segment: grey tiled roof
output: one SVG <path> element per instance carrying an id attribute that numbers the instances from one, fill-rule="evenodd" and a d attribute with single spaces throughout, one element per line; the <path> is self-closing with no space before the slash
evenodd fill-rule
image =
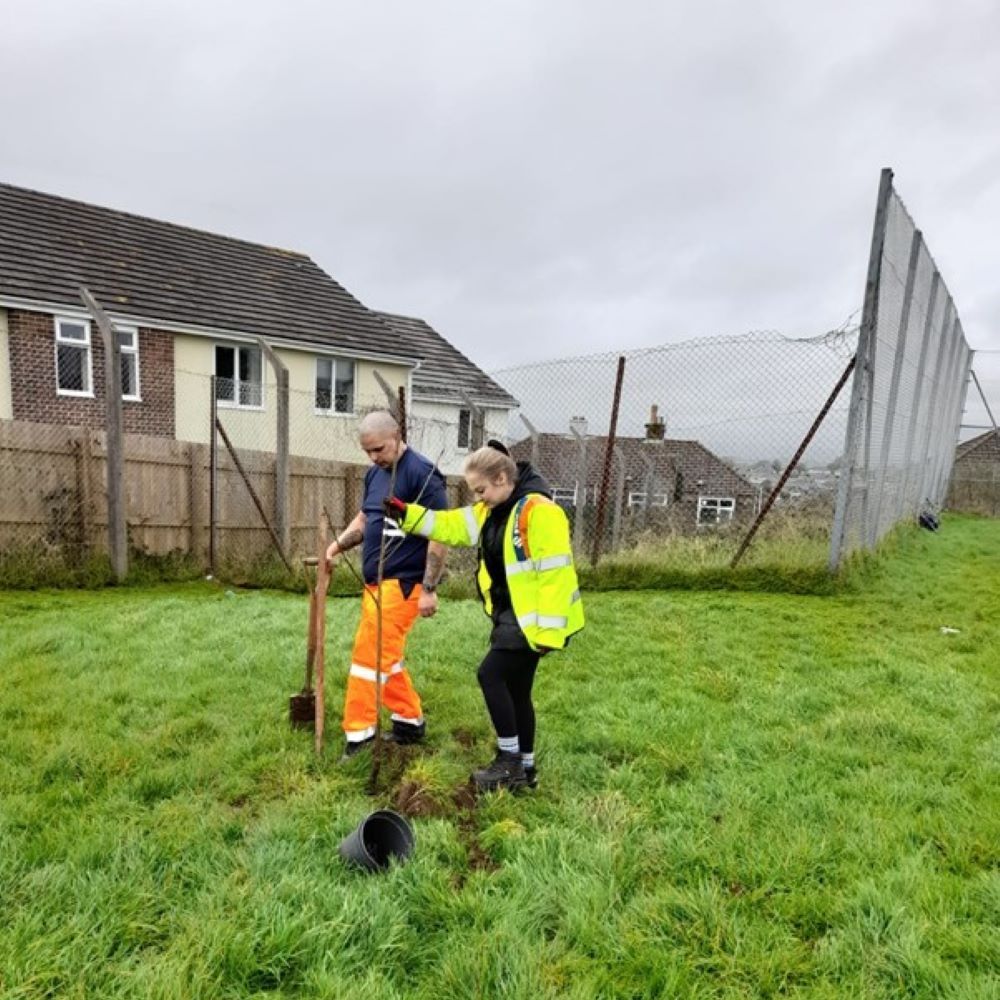
<path id="1" fill-rule="evenodd" d="M 308 256 L 0 183 L 0 298 L 65 306 L 80 306 L 78 287 L 85 284 L 108 312 L 172 324 L 299 341 L 374 356 L 412 357 L 409 351 L 378 317 L 315 264 Z"/>
<path id="2" fill-rule="evenodd" d="M 463 392 L 472 398 L 474 402 L 504 408 L 516 407 L 517 401 L 469 359 L 454 347 L 424 320 L 387 313 L 377 313 L 381 318 L 399 332 L 401 347 L 407 355 L 417 354 L 422 363 L 413 373 L 413 391 L 416 398 L 436 398 L 461 402 Z"/>
<path id="3" fill-rule="evenodd" d="M 651 462 L 654 470 L 654 492 L 674 493 L 680 472 L 681 493 L 685 496 L 755 496 L 757 491 L 752 484 L 697 441 L 669 439 L 659 442 L 649 442 L 639 438 L 624 437 L 616 439 L 616 445 L 623 454 L 626 476 L 632 480 L 631 490 L 643 492 L 647 473 L 645 458 Z M 538 469 L 553 487 L 571 488 L 577 479 L 580 462 L 579 441 L 566 435 L 544 433 L 539 435 L 538 450 Z M 588 436 L 587 441 L 587 488 L 600 486 L 607 443 L 606 436 Z M 532 450 L 530 437 L 511 446 L 511 454 L 518 460 L 530 459 Z"/>
<path id="4" fill-rule="evenodd" d="M 1000 436 L 995 430 L 989 430 L 984 433 L 957 445 L 955 457 L 956 462 L 961 460 L 972 461 L 987 461 L 994 462 L 1000 459 Z"/>

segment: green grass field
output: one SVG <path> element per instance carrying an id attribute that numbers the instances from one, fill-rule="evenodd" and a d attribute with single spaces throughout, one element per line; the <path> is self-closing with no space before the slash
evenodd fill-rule
<path id="1" fill-rule="evenodd" d="M 333 599 L 328 607 L 330 742 L 325 760 L 314 759 L 310 734 L 288 730 L 287 697 L 301 685 L 307 607 L 303 596 L 188 584 L 155 589 L 0 593 L 0 998 L 316 998 L 1000 997 L 1000 522 L 949 518 L 940 534 L 905 534 L 879 572 L 837 596 L 675 591 L 585 594 L 589 626 L 566 654 L 544 660 L 538 683 L 540 790 L 486 798 L 473 808 L 454 792 L 493 749 L 474 674 L 488 626 L 476 603 L 456 600 L 416 629 L 408 656 L 429 716 L 430 746 L 387 761 L 380 796 L 366 797 L 367 760 L 339 767 L 338 711 L 357 602 Z M 413 814 L 418 846 L 411 862 L 376 877 L 343 867 L 336 846 L 368 811 L 392 803 Z"/>

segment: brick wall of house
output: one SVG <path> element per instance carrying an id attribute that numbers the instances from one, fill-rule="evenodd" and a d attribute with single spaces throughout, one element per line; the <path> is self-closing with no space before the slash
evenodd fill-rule
<path id="1" fill-rule="evenodd" d="M 91 322 L 92 369 L 94 398 L 58 395 L 56 378 L 55 321 L 51 314 L 12 310 L 8 318 L 13 419 L 37 422 L 102 427 L 105 419 L 104 372 L 104 354 L 99 329 Z M 173 334 L 139 327 L 139 378 L 141 401 L 123 400 L 123 420 L 125 433 L 175 437 L 174 350 Z"/>

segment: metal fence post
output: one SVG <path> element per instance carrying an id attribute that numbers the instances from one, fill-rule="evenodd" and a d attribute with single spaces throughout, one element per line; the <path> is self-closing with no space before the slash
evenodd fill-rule
<path id="1" fill-rule="evenodd" d="M 218 435 L 217 431 L 218 421 L 217 392 L 216 383 L 218 377 L 213 374 L 210 378 L 210 414 L 211 420 L 209 454 L 209 569 L 213 578 L 217 573 L 217 558 L 218 554 L 217 537 L 217 528 L 219 515 L 218 496 Z"/>
<path id="2" fill-rule="evenodd" d="M 617 551 L 620 545 L 622 512 L 625 499 L 626 480 L 624 455 L 619 447 L 615 445 L 614 456 L 617 467 L 615 494 L 615 506 L 612 519 L 612 540 L 611 545 L 612 551 Z"/>
<path id="3" fill-rule="evenodd" d="M 858 452 L 859 436 L 862 429 L 861 407 L 863 403 L 870 409 L 874 356 L 874 343 L 877 324 L 878 300 L 882 256 L 885 238 L 889 200 L 892 192 L 892 170 L 885 167 L 881 173 L 876 206 L 858 345 L 843 459 L 829 555 L 829 567 L 831 571 L 836 569 L 843 555 L 847 512 L 852 499 L 854 472 Z M 865 472 L 867 478 L 867 454 Z"/>
<path id="4" fill-rule="evenodd" d="M 916 274 L 922 243 L 922 235 L 920 229 L 915 229 L 912 236 L 905 288 L 895 347 L 889 393 L 877 468 L 877 483 L 875 489 L 874 515 L 868 525 L 868 547 L 873 548 L 881 535 L 881 517 L 883 505 L 883 494 L 886 488 L 886 473 L 890 459 L 900 381 L 913 299 Z"/>
<path id="5" fill-rule="evenodd" d="M 578 431 L 576 427 L 571 425 L 570 430 L 579 442 L 579 459 L 572 542 L 575 556 L 580 559 L 583 549 L 583 533 L 584 511 L 586 503 L 587 475 L 588 471 L 587 462 L 587 439 Z"/>
<path id="6" fill-rule="evenodd" d="M 901 520 L 905 513 L 915 515 L 919 506 L 910 500 L 910 488 L 913 477 L 913 451 L 920 415 L 925 408 L 926 388 L 925 384 L 928 350 L 930 342 L 938 294 L 941 284 L 941 274 L 935 269 L 932 280 L 927 309 L 924 322 L 920 353 L 915 378 L 914 402 L 910 415 L 903 460 L 904 478 L 899 502 L 896 511 L 896 521 Z"/>
<path id="7" fill-rule="evenodd" d="M 611 463 L 615 443 L 625 365 L 625 358 L 622 354 L 618 359 L 615 384 L 610 421 L 596 511 L 592 552 L 592 564 L 596 566 L 599 561 L 603 540 L 607 495 L 610 484 Z"/>
<path id="8" fill-rule="evenodd" d="M 537 471 L 539 462 L 539 442 L 540 438 L 539 433 L 529 419 L 519 412 L 518 416 L 527 429 L 531 439 L 531 445 L 530 460 L 531 464 Z"/>
<path id="9" fill-rule="evenodd" d="M 277 395 L 275 476 L 274 527 L 284 552 L 290 551 L 291 537 L 289 514 L 290 474 L 289 458 L 290 440 L 289 403 L 289 372 L 274 350 L 261 338 L 255 338 L 274 371 Z"/>
<path id="10" fill-rule="evenodd" d="M 121 357 L 117 334 L 108 316 L 87 289 L 81 286 L 79 290 L 81 298 L 97 324 L 101 334 L 104 348 L 106 413 L 106 450 L 108 529 L 109 552 L 115 580 L 122 583 L 128 572 L 127 515 L 124 476 L 124 431 L 123 426 Z"/>
<path id="11" fill-rule="evenodd" d="M 923 506 L 928 498 L 929 479 L 928 466 L 931 461 L 934 432 L 939 415 L 938 408 L 938 398 L 941 381 L 941 373 L 945 359 L 945 349 L 947 345 L 947 331 L 953 325 L 955 312 L 953 302 L 949 294 L 945 307 L 942 325 L 937 332 L 937 341 L 934 353 L 935 361 L 931 369 L 931 385 L 924 423 L 924 439 L 919 466 L 919 472 L 917 496 L 917 511 Z"/>

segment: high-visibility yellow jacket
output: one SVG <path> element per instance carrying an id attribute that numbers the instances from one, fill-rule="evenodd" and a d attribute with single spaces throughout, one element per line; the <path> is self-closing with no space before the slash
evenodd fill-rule
<path id="1" fill-rule="evenodd" d="M 570 636 L 584 628 L 584 613 L 573 562 L 567 518 L 561 508 L 542 494 L 530 493 L 517 501 L 508 518 L 504 533 L 503 550 L 506 579 L 515 616 L 532 649 L 547 648 L 562 649 Z M 471 547 L 478 544 L 482 527 L 490 511 L 483 502 L 457 509 L 433 511 L 409 502 L 402 524 L 402 529 L 451 546 Z M 491 580 L 481 551 L 476 576 L 486 614 L 492 613 Z"/>

